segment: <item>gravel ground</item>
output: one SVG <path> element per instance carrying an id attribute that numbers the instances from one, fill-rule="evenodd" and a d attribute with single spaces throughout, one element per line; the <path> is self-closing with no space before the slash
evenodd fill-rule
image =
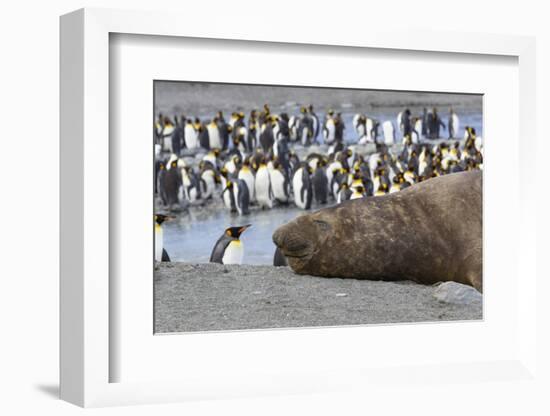
<path id="1" fill-rule="evenodd" d="M 451 304 L 438 301 L 434 296 L 435 287 L 416 284 L 410 281 L 390 282 L 329 278 L 297 275 L 288 268 L 282 267 L 242 265 L 227 266 L 216 264 L 164 263 L 155 265 L 155 333 L 273 328 L 328 326 L 408 322 L 471 320 L 482 320 L 482 303 L 478 301 L 465 305 Z"/>

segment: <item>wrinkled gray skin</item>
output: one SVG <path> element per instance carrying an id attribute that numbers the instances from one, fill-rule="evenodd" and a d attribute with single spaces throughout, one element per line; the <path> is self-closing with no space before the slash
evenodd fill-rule
<path id="1" fill-rule="evenodd" d="M 299 217 L 277 229 L 273 235 L 273 240 L 287 258 L 290 266 L 296 273 L 328 277 L 353 278 L 375 280 L 396 280 L 409 279 L 418 283 L 431 284 L 441 281 L 453 281 L 470 285 L 482 291 L 482 174 L 479 170 L 446 175 L 420 183 L 399 192 L 383 196 L 352 200 Z"/>

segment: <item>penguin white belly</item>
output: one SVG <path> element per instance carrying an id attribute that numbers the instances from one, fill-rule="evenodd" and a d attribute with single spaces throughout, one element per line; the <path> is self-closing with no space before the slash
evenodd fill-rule
<path id="1" fill-rule="evenodd" d="M 241 169 L 238 174 L 238 179 L 241 179 L 245 181 L 249 190 L 249 194 L 251 202 L 255 200 L 255 180 L 254 176 L 251 171 L 247 169 L 248 170 Z"/>
<path id="2" fill-rule="evenodd" d="M 172 142 L 171 137 L 174 130 L 174 128 L 170 126 L 165 128 L 163 132 L 163 149 L 168 152 L 172 153 Z"/>
<path id="3" fill-rule="evenodd" d="M 415 129 L 416 135 L 413 131 L 413 143 L 415 142 L 414 139 L 415 136 L 416 138 L 416 143 L 420 143 L 421 142 L 423 138 L 422 135 L 422 120 L 417 120 L 414 126 L 414 131 Z"/>
<path id="4" fill-rule="evenodd" d="M 457 136 L 459 129 L 459 119 L 457 115 L 453 113 L 452 118 L 453 128 L 451 132 L 451 138 L 457 137 Z"/>
<path id="5" fill-rule="evenodd" d="M 163 242 L 163 231 L 161 226 L 157 223 L 155 223 L 155 261 L 162 262 Z"/>
<path id="6" fill-rule="evenodd" d="M 288 199 L 288 193 L 285 189 L 285 180 L 284 176 L 280 170 L 274 169 L 270 174 L 271 184 L 274 198 L 281 202 L 287 203 Z"/>
<path id="7" fill-rule="evenodd" d="M 295 173 L 292 180 L 294 192 L 294 197 L 295 203 L 298 207 L 302 209 L 306 209 L 306 204 L 308 196 L 307 194 L 308 190 L 307 189 L 302 192 L 302 189 L 304 185 L 302 180 L 303 172 L 303 168 L 299 168 Z M 301 197 L 303 193 L 303 198 Z"/>
<path id="8" fill-rule="evenodd" d="M 335 125 L 334 120 L 330 119 L 329 119 L 326 124 L 326 135 L 325 139 L 326 143 L 330 144 L 331 143 L 335 140 Z"/>
<path id="9" fill-rule="evenodd" d="M 369 118 L 367 118 L 366 121 L 365 126 L 366 124 L 366 136 L 367 142 L 371 143 L 374 142 L 374 137 L 372 134 L 372 130 L 374 126 L 373 124 L 373 120 Z"/>
<path id="10" fill-rule="evenodd" d="M 209 144 L 211 149 L 217 148 L 220 149 L 222 148 L 221 138 L 219 132 L 217 125 L 213 125 L 209 124 L 207 127 L 208 132 L 209 136 Z"/>
<path id="11" fill-rule="evenodd" d="M 233 190 L 231 189 L 225 189 L 223 192 L 223 197 L 224 205 L 227 209 L 231 211 L 233 209 L 232 200 L 233 194 Z"/>
<path id="12" fill-rule="evenodd" d="M 227 162 L 226 161 L 225 167 L 230 174 L 234 174 L 236 170 L 236 166 L 233 159 L 232 159 Z"/>
<path id="13" fill-rule="evenodd" d="M 303 128 L 302 131 L 302 136 L 301 141 L 304 146 L 307 144 L 308 140 L 308 134 L 309 130 L 307 128 Z"/>
<path id="14" fill-rule="evenodd" d="M 186 146 L 190 149 L 195 149 L 199 147 L 200 146 L 197 133 L 193 126 L 188 126 L 185 127 L 184 135 L 185 133 L 185 142 Z"/>
<path id="15" fill-rule="evenodd" d="M 481 152 L 482 152 L 482 138 L 479 136 L 477 136 L 474 141 L 474 144 L 477 150 Z"/>
<path id="16" fill-rule="evenodd" d="M 392 123 L 390 122 L 392 121 L 385 121 L 382 125 L 383 132 L 384 134 L 385 144 L 394 144 L 395 140 L 394 128 Z"/>
<path id="17" fill-rule="evenodd" d="M 396 119 L 399 130 L 403 133 L 402 118 L 402 116 L 403 112 L 399 112 Z"/>
<path id="18" fill-rule="evenodd" d="M 225 250 L 224 254 L 222 258 L 222 264 L 242 264 L 244 253 L 242 242 L 238 240 L 232 240 L 228 245 Z"/>
<path id="19" fill-rule="evenodd" d="M 272 208 L 273 204 L 271 192 L 271 187 L 269 173 L 267 167 L 261 167 L 258 171 L 256 176 L 255 185 L 255 189 L 256 199 L 260 207 Z"/>
<path id="20" fill-rule="evenodd" d="M 390 189 L 389 193 L 391 194 L 392 193 L 399 192 L 400 188 L 400 186 L 396 184 L 393 184 Z"/>

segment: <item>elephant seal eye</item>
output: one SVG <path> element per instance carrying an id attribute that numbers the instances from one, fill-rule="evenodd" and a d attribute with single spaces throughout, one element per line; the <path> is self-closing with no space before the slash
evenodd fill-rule
<path id="1" fill-rule="evenodd" d="M 323 231 L 328 231 L 330 230 L 330 226 L 329 223 L 326 222 L 321 220 L 314 220 L 314 223 Z"/>

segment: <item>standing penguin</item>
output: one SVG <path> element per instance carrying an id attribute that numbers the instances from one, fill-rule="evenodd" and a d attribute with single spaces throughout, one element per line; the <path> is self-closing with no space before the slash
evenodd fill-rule
<path id="1" fill-rule="evenodd" d="M 269 171 L 270 175 L 271 184 L 274 198 L 281 204 L 287 204 L 289 199 L 289 184 L 282 165 L 280 164 L 278 160 L 274 160 L 273 169 Z"/>
<path id="2" fill-rule="evenodd" d="M 313 174 L 312 179 L 313 188 L 315 199 L 318 204 L 326 204 L 328 197 L 329 183 L 325 169 L 326 163 L 324 159 L 321 159 L 318 164 L 317 168 Z"/>
<path id="3" fill-rule="evenodd" d="M 333 110 L 329 110 L 325 120 L 323 128 L 323 132 L 324 140 L 325 144 L 333 144 L 336 138 L 336 123 Z"/>
<path id="4" fill-rule="evenodd" d="M 250 212 L 249 208 L 250 202 L 250 192 L 246 181 L 242 179 L 238 179 L 233 191 L 234 195 L 235 204 L 239 215 L 248 215 Z"/>
<path id="5" fill-rule="evenodd" d="M 264 152 L 267 153 L 272 148 L 275 141 L 273 132 L 272 123 L 266 119 L 265 122 L 261 125 L 260 132 L 259 141 L 261 145 Z"/>
<path id="6" fill-rule="evenodd" d="M 244 253 L 244 249 L 243 244 L 240 239 L 242 233 L 252 225 L 249 224 L 247 225 L 227 228 L 216 243 L 211 254 L 210 261 L 211 263 L 230 264 L 242 264 L 242 261 Z"/>
<path id="7" fill-rule="evenodd" d="M 450 111 L 448 123 L 448 127 L 449 139 L 453 139 L 458 136 L 459 124 L 459 118 L 451 106 Z"/>
<path id="8" fill-rule="evenodd" d="M 223 147 L 222 139 L 222 135 L 219 129 L 218 122 L 217 118 L 214 118 L 206 127 L 208 132 L 209 142 L 209 149 L 222 149 Z"/>
<path id="9" fill-rule="evenodd" d="M 255 197 L 261 209 L 266 208 L 271 209 L 273 206 L 273 194 L 271 185 L 270 174 L 264 159 L 263 159 L 259 166 L 255 179 Z"/>
<path id="10" fill-rule="evenodd" d="M 186 120 L 184 130 L 184 134 L 185 146 L 189 149 L 195 149 L 200 147 L 198 132 L 193 124 L 193 122 L 190 118 Z"/>
<path id="11" fill-rule="evenodd" d="M 185 166 L 180 171 L 182 179 L 183 195 L 190 202 L 194 202 L 201 198 L 200 179 L 191 167 Z"/>
<path id="12" fill-rule="evenodd" d="M 234 191 L 235 187 L 232 181 L 231 180 L 227 180 L 226 185 L 222 192 L 221 196 L 223 200 L 225 207 L 231 212 L 237 212 L 235 200 L 235 195 Z"/>
<path id="13" fill-rule="evenodd" d="M 315 112 L 314 111 L 314 106 L 310 104 L 308 109 L 313 121 L 313 141 L 316 142 L 320 129 L 320 124 L 319 119 Z"/>
<path id="14" fill-rule="evenodd" d="M 384 134 L 384 138 L 385 144 L 390 145 L 395 143 L 395 135 L 394 128 L 392 122 L 388 120 L 388 121 L 383 122 L 382 127 L 383 132 Z"/>
<path id="15" fill-rule="evenodd" d="M 292 181 L 293 187 L 295 204 L 300 208 L 306 210 L 310 209 L 311 207 L 313 193 L 312 190 L 312 183 L 310 177 L 310 167 L 305 163 L 295 171 Z"/>
<path id="16" fill-rule="evenodd" d="M 247 185 L 249 191 L 250 197 L 250 201 L 253 202 L 255 201 L 255 177 L 253 172 L 250 166 L 249 158 L 245 158 L 243 163 L 238 173 L 237 178 L 245 181 Z"/>
<path id="17" fill-rule="evenodd" d="M 168 116 L 164 118 L 162 133 L 161 132 L 162 138 L 162 149 L 167 152 L 173 153 L 172 145 L 172 141 L 171 137 L 175 129 L 175 126 Z"/>
<path id="18" fill-rule="evenodd" d="M 155 261 L 162 262 L 170 262 L 170 258 L 167 252 L 164 248 L 163 243 L 163 231 L 162 226 L 163 222 L 170 218 L 172 218 L 165 215 L 159 214 L 155 214 L 155 238 L 154 242 L 155 252 Z"/>
<path id="19" fill-rule="evenodd" d="M 161 188 L 161 196 L 165 196 L 163 201 L 167 207 L 171 209 L 175 205 L 179 203 L 178 195 L 179 189 L 182 184 L 181 175 L 180 171 L 177 168 L 177 160 L 173 160 L 170 164 L 170 169 L 167 169 L 163 176 Z"/>

